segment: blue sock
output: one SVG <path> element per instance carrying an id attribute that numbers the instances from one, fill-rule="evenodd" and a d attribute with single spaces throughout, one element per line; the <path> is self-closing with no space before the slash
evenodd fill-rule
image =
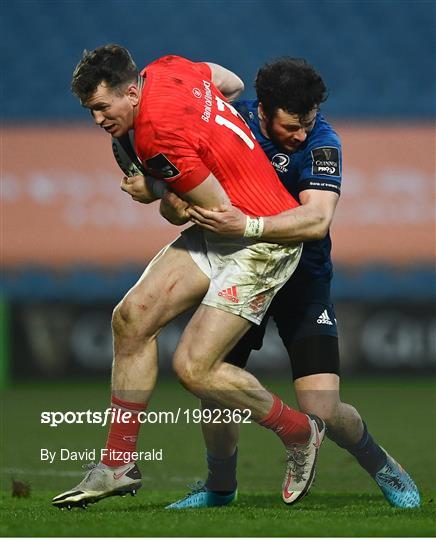
<path id="1" fill-rule="evenodd" d="M 356 445 L 348 446 L 338 445 L 345 449 L 354 456 L 362 467 L 372 476 L 373 476 L 386 464 L 387 458 L 385 453 L 368 432 L 365 422 L 363 422 L 364 430 L 361 440 Z"/>
<path id="2" fill-rule="evenodd" d="M 208 490 L 224 495 L 229 494 L 235 491 L 237 486 L 236 475 L 237 455 L 238 451 L 236 449 L 233 455 L 227 458 L 222 459 L 216 458 L 208 454 L 207 453 L 208 475 L 205 485 Z"/>

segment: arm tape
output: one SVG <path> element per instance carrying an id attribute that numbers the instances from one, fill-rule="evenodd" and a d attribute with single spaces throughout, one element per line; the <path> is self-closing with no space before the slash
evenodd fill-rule
<path id="1" fill-rule="evenodd" d="M 264 221 L 263 217 L 254 217 L 246 216 L 246 229 L 245 227 L 244 237 L 251 238 L 261 238 L 264 228 Z"/>

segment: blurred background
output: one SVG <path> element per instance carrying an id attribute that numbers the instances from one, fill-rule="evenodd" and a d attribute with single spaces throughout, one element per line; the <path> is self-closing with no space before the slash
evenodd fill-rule
<path id="1" fill-rule="evenodd" d="M 70 93 L 71 74 L 83 51 L 111 42 L 127 46 L 140 68 L 161 55 L 174 54 L 221 64 L 238 73 L 246 83 L 245 97 L 255 97 L 252 85 L 257 69 L 267 60 L 284 55 L 304 57 L 321 72 L 331 94 L 322 111 L 342 137 L 344 158 L 342 194 L 333 226 L 334 294 L 341 336 L 343 371 L 348 374 L 425 374 L 433 372 L 436 357 L 435 202 L 435 120 L 436 107 L 434 30 L 436 4 L 431 0 L 330 1 L 306 0 L 179 0 L 141 1 L 123 0 L 11 0 L 1 4 L 2 165 L 1 194 L 2 207 L 1 346 L 0 385 L 4 387 L 20 381 L 95 378 L 107 381 L 111 363 L 110 313 L 160 247 L 175 237 L 179 231 L 159 217 L 156 205 L 140 205 L 118 190 L 121 174 L 113 158 L 108 136 L 93 126 L 88 114 Z M 259 371 L 267 364 L 269 373 L 289 372 L 288 361 L 273 325 L 261 353 L 253 354 L 252 368 Z M 182 317 L 160 334 L 161 368 L 166 369 L 185 321 Z"/>

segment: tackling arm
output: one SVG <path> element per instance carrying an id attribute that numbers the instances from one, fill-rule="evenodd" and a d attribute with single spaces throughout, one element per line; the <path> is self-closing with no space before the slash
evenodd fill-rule
<path id="1" fill-rule="evenodd" d="M 262 239 L 279 243 L 298 242 L 303 242 L 323 239 L 327 234 L 334 215 L 339 196 L 335 192 L 316 190 L 306 190 L 300 193 L 300 198 L 301 206 L 281 213 L 275 216 L 269 216 L 264 218 L 264 227 Z"/>
<path id="2" fill-rule="evenodd" d="M 169 222 L 174 225 L 182 225 L 186 223 L 191 219 L 187 211 L 189 204 L 174 193 L 167 191 L 162 198 L 160 205 L 160 214 Z"/>
<path id="3" fill-rule="evenodd" d="M 289 243 L 311 241 L 325 238 L 332 220 L 339 196 L 335 193 L 329 191 L 313 190 L 306 190 L 300 193 L 301 206 L 274 216 L 263 217 L 264 225 L 261 240 L 277 243 Z M 197 206 L 188 209 L 192 221 L 206 229 L 225 236 L 241 237 L 245 235 L 248 217 L 235 207 L 229 205 L 221 207 L 218 211 L 208 211 Z"/>
<path id="4" fill-rule="evenodd" d="M 244 89 L 244 83 L 238 76 L 229 70 L 217 64 L 206 62 L 206 64 L 211 68 L 212 82 L 229 101 L 235 100 L 241 93 Z"/>

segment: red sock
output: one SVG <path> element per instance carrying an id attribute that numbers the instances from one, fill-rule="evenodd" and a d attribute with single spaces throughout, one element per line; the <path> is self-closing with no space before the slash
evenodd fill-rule
<path id="1" fill-rule="evenodd" d="M 107 450 L 103 451 L 102 463 L 110 467 L 118 467 L 136 460 L 130 455 L 136 450 L 137 439 L 139 431 L 141 425 L 138 420 L 138 414 L 142 411 L 146 409 L 147 404 L 127 402 L 112 396 L 111 405 L 115 415 L 110 427 L 105 449 Z M 126 415 L 122 416 L 126 412 L 130 413 L 130 417 L 126 420 Z"/>
<path id="2" fill-rule="evenodd" d="M 291 408 L 287 405 L 279 398 L 273 394 L 273 405 L 268 415 L 259 422 L 259 424 L 274 431 L 281 439 L 285 446 L 290 446 L 293 444 L 302 444 L 307 442 L 311 434 L 311 429 L 308 417 L 304 414 Z"/>

